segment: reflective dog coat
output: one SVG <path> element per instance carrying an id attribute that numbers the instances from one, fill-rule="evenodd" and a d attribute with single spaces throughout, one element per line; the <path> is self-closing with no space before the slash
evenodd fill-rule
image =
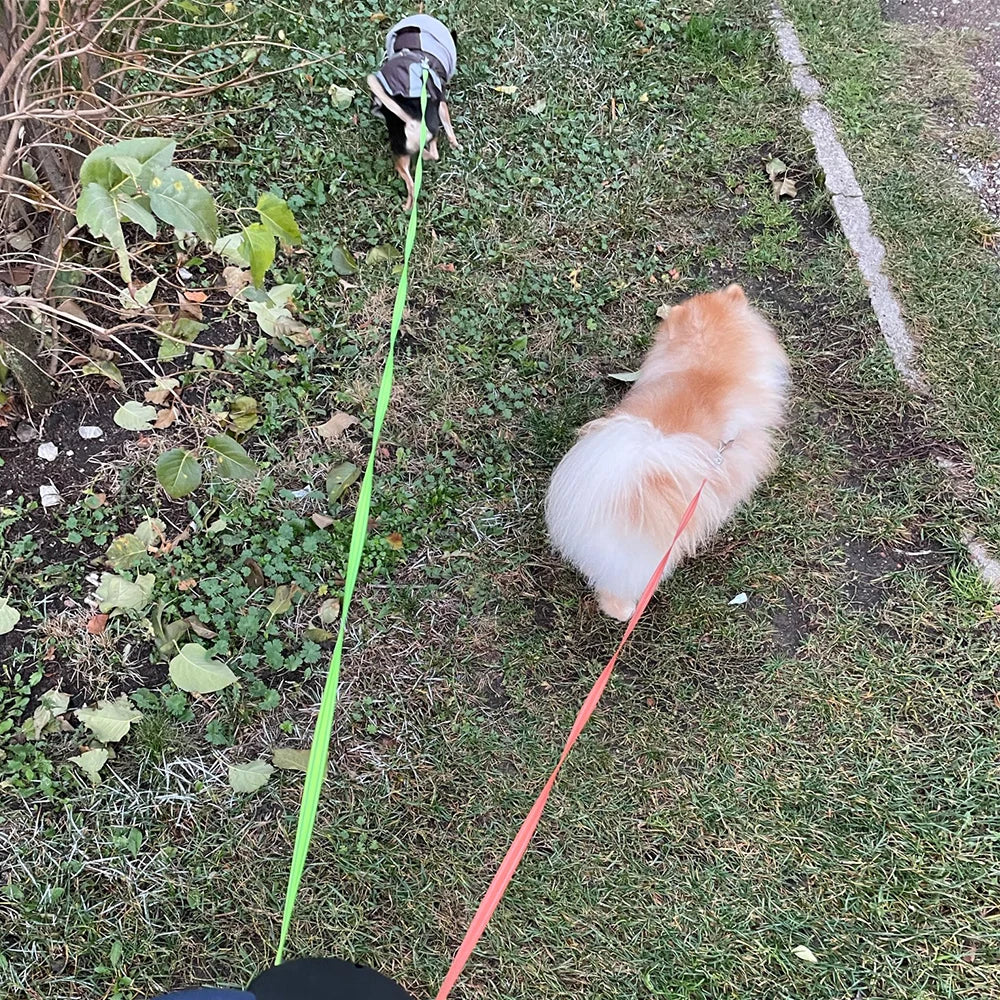
<path id="1" fill-rule="evenodd" d="M 376 71 L 375 76 L 389 95 L 398 98 L 421 98 L 423 67 L 428 68 L 428 99 L 438 101 L 444 99 L 446 84 L 454 77 L 457 66 L 457 54 L 454 40 L 449 30 L 442 22 L 428 15 L 417 14 L 403 19 L 391 28 L 386 39 L 384 64 Z M 382 106 L 375 100 L 375 112 L 384 117 Z"/>

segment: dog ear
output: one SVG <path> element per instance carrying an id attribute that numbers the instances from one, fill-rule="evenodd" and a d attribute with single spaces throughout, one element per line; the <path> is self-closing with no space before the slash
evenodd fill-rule
<path id="1" fill-rule="evenodd" d="M 725 296 L 733 303 L 744 303 L 747 301 L 746 296 L 742 288 L 739 284 L 731 283 L 724 291 Z"/>

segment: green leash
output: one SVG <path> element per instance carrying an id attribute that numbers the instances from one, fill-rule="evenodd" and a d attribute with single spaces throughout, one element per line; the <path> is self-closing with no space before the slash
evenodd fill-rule
<path id="1" fill-rule="evenodd" d="M 275 963 L 282 963 L 298 892 L 307 859 L 329 756 L 329 746 L 337 697 L 343 647 L 351 601 L 359 574 L 361 559 L 367 535 L 376 453 L 380 435 L 389 404 L 393 382 L 395 344 L 403 316 L 408 286 L 409 264 L 417 232 L 417 207 L 422 178 L 422 154 L 427 136 L 426 123 L 427 86 L 428 70 L 424 68 L 421 96 L 421 127 L 413 197 L 404 246 L 403 262 L 392 315 L 387 356 L 379 388 L 373 425 L 371 449 L 361 486 L 354 519 L 345 580 L 339 629 L 320 703 L 303 790 Z"/>

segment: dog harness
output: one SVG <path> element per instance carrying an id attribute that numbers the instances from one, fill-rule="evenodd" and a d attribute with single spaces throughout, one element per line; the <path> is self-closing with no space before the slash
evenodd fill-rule
<path id="1" fill-rule="evenodd" d="M 446 84 L 454 77 L 457 66 L 457 52 L 451 33 L 443 23 L 429 15 L 417 14 L 402 20 L 391 28 L 386 39 L 385 60 L 374 75 L 389 95 L 398 98 L 421 98 L 423 68 L 428 69 L 428 97 L 439 102 L 444 98 Z M 380 117 L 385 117 L 380 102 L 375 99 L 373 111 Z"/>

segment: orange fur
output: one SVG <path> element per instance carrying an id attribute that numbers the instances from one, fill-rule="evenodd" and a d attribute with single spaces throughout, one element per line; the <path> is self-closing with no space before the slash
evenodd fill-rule
<path id="1" fill-rule="evenodd" d="M 665 575 L 707 540 L 750 495 L 774 465 L 773 432 L 782 423 L 789 363 L 771 328 L 750 305 L 739 286 L 696 296 L 672 308 L 660 327 L 634 385 L 611 415 L 588 424 L 553 476 L 545 509 L 554 545 L 586 574 L 606 614 L 627 619 L 640 592 L 669 544 L 686 507 L 703 478 L 708 482 L 700 505 L 679 543 Z"/>

